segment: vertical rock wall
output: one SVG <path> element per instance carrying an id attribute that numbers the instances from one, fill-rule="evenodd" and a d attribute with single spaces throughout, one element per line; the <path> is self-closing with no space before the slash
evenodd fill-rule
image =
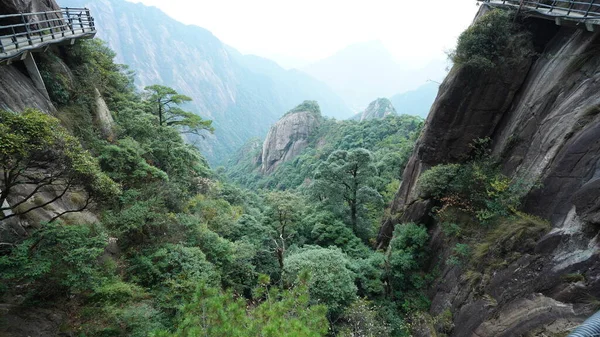
<path id="1" fill-rule="evenodd" d="M 532 336 L 560 335 L 598 309 L 593 306 L 600 297 L 600 95 L 600 32 L 593 33 L 577 28 L 559 27 L 549 20 L 527 19 L 539 54 L 514 67 L 498 68 L 486 76 L 470 76 L 465 68 L 455 67 L 442 85 L 418 143 L 406 169 L 392 208 L 394 216 L 385 221 L 379 235 L 380 248 L 386 246 L 397 223 L 420 222 L 429 225 L 432 235 L 432 265 L 440 267 L 440 275 L 429 291 L 432 302 L 430 314 L 436 316 L 449 309 L 453 314 L 454 327 L 450 336 L 518 336 L 528 333 Z M 445 261 L 453 248 L 446 245 L 440 227 L 429 216 L 433 201 L 420 199 L 415 190 L 420 174 L 434 165 L 461 161 L 470 153 L 469 145 L 474 139 L 491 137 L 493 154 L 501 158 L 504 174 L 542 182 L 542 187 L 531 191 L 526 198 L 524 211 L 550 220 L 553 229 L 517 260 L 504 268 L 500 268 L 475 283 L 466 280 L 460 266 L 447 265 Z M 579 282 L 565 282 L 565 275 L 582 275 Z"/>

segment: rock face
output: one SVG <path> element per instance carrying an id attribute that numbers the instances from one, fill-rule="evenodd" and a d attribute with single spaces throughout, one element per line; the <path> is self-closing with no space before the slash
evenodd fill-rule
<path id="1" fill-rule="evenodd" d="M 46 98 L 45 94 L 36 88 L 33 82 L 28 76 L 23 64 L 20 62 L 14 63 L 16 64 L 0 66 L 0 109 L 8 110 L 18 112 L 22 111 L 26 108 L 35 108 L 47 113 L 51 113 L 56 110 L 50 101 Z"/>
<path id="2" fill-rule="evenodd" d="M 275 124 L 271 128 L 264 142 L 261 156 L 261 173 L 266 174 L 271 173 L 281 164 L 294 158 L 303 150 L 308 146 L 308 139 L 313 130 L 318 126 L 321 118 L 319 107 L 316 102 L 305 102 L 289 112 Z"/>
<path id="3" fill-rule="evenodd" d="M 60 10 L 60 7 L 55 0 L 0 0 L 0 15 L 9 14 L 42 12 Z M 7 23 L 18 24 L 22 23 L 20 18 L 9 18 L 4 22 Z M 43 15 L 37 15 L 32 20 L 39 21 L 47 20 Z M 49 16 L 49 19 L 61 17 L 59 14 Z M 41 27 L 47 27 L 47 24 L 42 24 Z"/>
<path id="4" fill-rule="evenodd" d="M 114 120 L 110 111 L 105 101 L 100 93 L 98 89 L 95 89 L 95 105 L 94 107 L 95 117 L 100 130 L 104 138 L 110 140 L 114 139 Z"/>
<path id="5" fill-rule="evenodd" d="M 60 6 L 53 0 L 0 0 L 0 15 L 5 14 L 24 13 L 28 13 L 50 11 L 59 10 Z"/>
<path id="6" fill-rule="evenodd" d="M 389 99 L 385 98 L 378 98 L 378 99 L 370 103 L 368 107 L 362 113 L 358 114 L 351 119 L 361 121 L 375 119 L 382 119 L 389 115 L 396 115 L 397 113 L 394 107 Z"/>
<path id="7" fill-rule="evenodd" d="M 499 67 L 485 76 L 471 76 L 465 67 L 455 66 L 441 87 L 422 134 L 404 172 L 402 184 L 395 198 L 391 214 L 399 215 L 386 220 L 380 231 L 378 239 L 381 248 L 386 246 L 396 223 L 419 222 L 429 225 L 432 235 L 431 250 L 434 257 L 431 266 L 439 265 L 441 273 L 429 291 L 432 304 L 429 314 L 436 316 L 448 309 L 453 313 L 454 328 L 450 336 L 519 336 L 527 333 L 532 336 L 559 335 L 581 322 L 596 309 L 591 303 L 600 298 L 600 251 L 598 227 L 600 223 L 600 92 L 600 32 L 593 33 L 580 29 L 555 26 L 552 21 L 528 19 L 527 23 L 539 54 L 510 67 Z M 504 174 L 542 182 L 542 187 L 531 191 L 526 197 L 524 211 L 549 220 L 554 228 L 513 263 L 472 284 L 466 280 L 460 267 L 444 263 L 453 249 L 444 243 L 440 227 L 429 215 L 433 202 L 419 198 L 415 190 L 420 174 L 434 165 L 462 161 L 471 151 L 469 145 L 474 139 L 491 137 L 493 154 L 500 158 Z M 581 275 L 581 280 L 566 282 L 564 275 Z"/>

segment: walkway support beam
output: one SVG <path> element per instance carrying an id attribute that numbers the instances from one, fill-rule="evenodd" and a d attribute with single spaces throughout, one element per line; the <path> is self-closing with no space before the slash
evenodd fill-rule
<path id="1" fill-rule="evenodd" d="M 27 51 L 23 60 L 30 78 L 31 78 L 36 88 L 48 99 L 50 99 L 48 92 L 38 68 L 32 53 Z"/>

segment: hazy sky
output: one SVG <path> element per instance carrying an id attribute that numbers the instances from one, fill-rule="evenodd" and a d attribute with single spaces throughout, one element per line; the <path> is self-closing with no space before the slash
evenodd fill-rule
<path id="1" fill-rule="evenodd" d="M 128 0 L 158 7 L 179 21 L 200 26 L 209 30 L 225 43 L 244 53 L 249 53 L 271 58 L 282 63 L 290 64 L 314 61 L 326 57 L 351 44 L 373 40 L 380 40 L 400 62 L 408 67 L 419 67 L 433 59 L 445 58 L 444 52 L 454 47 L 457 37 L 470 23 L 478 8 L 475 0 L 306 0 L 299 1 L 281 0 Z"/>

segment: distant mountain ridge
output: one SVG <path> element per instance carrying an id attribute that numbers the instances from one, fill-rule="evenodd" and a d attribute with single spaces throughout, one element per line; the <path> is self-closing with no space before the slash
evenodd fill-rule
<path id="1" fill-rule="evenodd" d="M 441 80 L 447 73 L 446 69 L 447 65 L 445 60 L 434 60 L 422 69 L 409 70 L 400 65 L 380 41 L 372 41 L 352 45 L 341 50 L 329 57 L 302 68 L 301 70 L 324 82 L 341 96 L 351 107 L 356 112 L 361 111 L 376 97 L 390 97 L 395 94 L 415 89 L 424 84 L 429 80 Z"/>
<path id="2" fill-rule="evenodd" d="M 117 61 L 129 65 L 136 73 L 136 84 L 141 87 L 157 83 L 173 87 L 181 93 L 193 97 L 193 102 L 186 108 L 206 118 L 212 119 L 216 130 L 214 136 L 202 142 L 203 152 L 213 164 L 218 164 L 252 137 L 264 137 L 271 125 L 279 119 L 281 112 L 289 110 L 304 100 L 315 100 L 319 102 L 325 115 L 342 119 L 350 116 L 351 112 L 342 99 L 325 84 L 297 70 L 286 71 L 272 61 L 255 56 L 243 55 L 233 48 L 225 45 L 209 31 L 200 27 L 183 24 L 171 18 L 157 8 L 120 0 L 62 0 L 61 6 L 90 8 L 98 26 L 98 37 L 106 41 L 117 54 Z"/>
<path id="3" fill-rule="evenodd" d="M 399 114 L 407 114 L 421 117 L 426 119 L 439 90 L 439 84 L 432 82 L 430 82 L 414 90 L 392 96 L 390 99 L 393 105 Z"/>

